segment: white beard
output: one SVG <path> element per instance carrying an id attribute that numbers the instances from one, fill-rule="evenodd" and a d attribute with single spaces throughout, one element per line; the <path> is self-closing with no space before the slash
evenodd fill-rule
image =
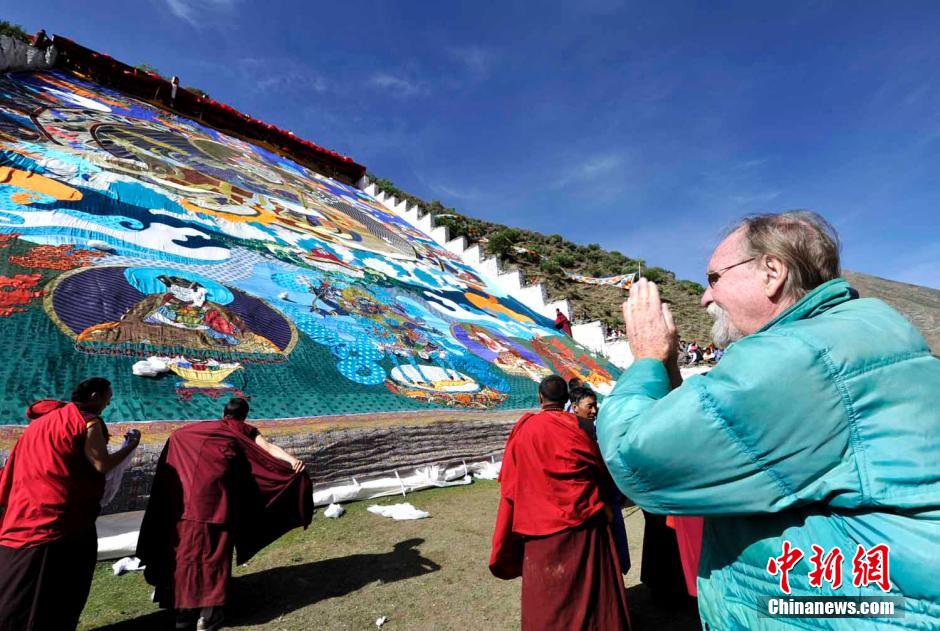
<path id="1" fill-rule="evenodd" d="M 734 326 L 727 311 L 718 306 L 716 303 L 712 302 L 707 306 L 707 311 L 715 320 L 711 330 L 711 335 L 713 343 L 720 348 L 725 348 L 744 337 L 744 333 Z"/>

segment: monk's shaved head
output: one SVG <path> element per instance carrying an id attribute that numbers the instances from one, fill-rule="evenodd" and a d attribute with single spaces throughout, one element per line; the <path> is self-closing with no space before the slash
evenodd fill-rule
<path id="1" fill-rule="evenodd" d="M 111 389 L 111 385 L 110 381 L 102 377 L 93 377 L 83 381 L 76 386 L 71 395 L 71 402 L 78 404 L 82 404 L 91 402 L 95 396 L 103 396 Z"/>
<path id="2" fill-rule="evenodd" d="M 71 400 L 80 410 L 94 414 L 101 414 L 110 403 L 112 396 L 112 392 L 111 383 L 106 379 L 102 377 L 94 377 L 85 380 L 78 384 L 72 393 Z"/>
<path id="3" fill-rule="evenodd" d="M 244 421 L 247 417 L 250 409 L 249 403 L 244 398 L 236 397 L 230 400 L 226 405 L 223 412 L 223 417 Z"/>
<path id="4" fill-rule="evenodd" d="M 539 394 L 543 403 L 547 403 L 563 405 L 568 401 L 568 385 L 564 379 L 557 375 L 550 375 L 541 381 L 539 387 Z"/>

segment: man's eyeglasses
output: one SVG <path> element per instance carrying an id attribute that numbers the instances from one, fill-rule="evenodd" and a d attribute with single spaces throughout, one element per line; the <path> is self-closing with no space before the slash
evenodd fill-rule
<path id="1" fill-rule="evenodd" d="M 710 287 L 714 288 L 721 277 L 724 273 L 733 268 L 755 260 L 757 257 L 753 257 L 725 267 L 719 270 L 706 273 L 707 280 Z"/>

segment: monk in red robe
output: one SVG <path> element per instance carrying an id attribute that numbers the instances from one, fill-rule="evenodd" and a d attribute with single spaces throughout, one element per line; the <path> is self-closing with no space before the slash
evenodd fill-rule
<path id="1" fill-rule="evenodd" d="M 108 430 L 100 415 L 112 400 L 111 384 L 105 378 L 92 378 L 80 383 L 73 392 L 70 403 L 52 400 L 38 401 L 26 411 L 31 421 L 10 453 L 0 476 L 0 628 L 20 631 L 61 630 L 75 629 L 90 590 L 97 554 L 96 520 L 105 486 L 105 474 L 122 461 L 138 445 L 139 432 L 128 433 L 128 444 L 111 455 L 107 450 Z"/>
<path id="2" fill-rule="evenodd" d="M 556 308 L 556 315 L 554 323 L 554 327 L 556 330 L 560 330 L 570 337 L 572 336 L 571 324 L 568 318 L 560 310 Z"/>
<path id="3" fill-rule="evenodd" d="M 526 414 L 515 425 L 506 444 L 500 478 L 501 494 L 490 562 L 491 573 L 502 579 L 522 578 L 521 626 L 524 631 L 571 630 L 594 630 L 614 631 L 629 628 L 626 595 L 611 522 L 612 514 L 605 504 L 602 489 L 611 482 L 595 441 L 579 427 L 577 417 L 563 410 L 568 398 L 567 385 L 561 377 L 553 375 L 543 379 L 539 386 L 540 412 Z"/>
<path id="4" fill-rule="evenodd" d="M 174 431 L 169 437 L 158 464 L 138 543 L 137 555 L 146 566 L 145 578 L 155 589 L 154 599 L 161 607 L 177 609 L 177 629 L 189 629 L 195 623 L 197 631 L 213 631 L 221 626 L 231 573 L 233 548 L 237 554 L 238 563 L 245 563 L 257 552 L 289 530 L 299 526 L 308 527 L 313 513 L 312 485 L 302 462 L 264 439 L 256 428 L 246 423 L 249 407 L 244 399 L 234 398 L 225 407 L 222 420 L 195 423 Z"/>
<path id="5" fill-rule="evenodd" d="M 666 518 L 667 525 L 675 530 L 683 572 L 688 593 L 692 597 L 697 597 L 697 577 L 702 545 L 704 518 L 697 516 L 670 516 Z"/>

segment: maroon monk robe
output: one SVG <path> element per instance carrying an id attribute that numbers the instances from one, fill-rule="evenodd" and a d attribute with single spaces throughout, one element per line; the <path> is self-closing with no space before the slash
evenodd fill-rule
<path id="1" fill-rule="evenodd" d="M 243 422 L 225 419 L 192 424 L 171 433 L 158 464 L 138 543 L 137 556 L 146 564 L 145 579 L 155 587 L 155 600 L 164 608 L 190 609 L 225 605 L 234 547 L 239 563 L 244 563 L 258 551 L 292 528 L 309 525 L 312 518 L 312 485 L 306 472 L 294 473 L 288 464 L 271 456 L 254 442 L 257 429 Z"/>
<path id="2" fill-rule="evenodd" d="M 548 409 L 523 416 L 514 427 L 506 444 L 500 477 L 501 493 L 489 570 L 497 577 L 507 579 L 522 577 L 522 630 L 598 629 L 613 630 L 629 628 L 629 617 L 622 575 L 610 521 L 602 497 L 602 489 L 608 474 L 596 444 L 579 426 L 576 416 L 557 409 Z"/>

